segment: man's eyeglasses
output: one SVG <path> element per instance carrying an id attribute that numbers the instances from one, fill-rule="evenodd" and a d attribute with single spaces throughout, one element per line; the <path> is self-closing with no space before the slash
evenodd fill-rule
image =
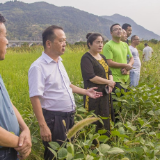
<path id="1" fill-rule="evenodd" d="M 116 28 L 111 31 L 122 31 L 122 28 Z"/>

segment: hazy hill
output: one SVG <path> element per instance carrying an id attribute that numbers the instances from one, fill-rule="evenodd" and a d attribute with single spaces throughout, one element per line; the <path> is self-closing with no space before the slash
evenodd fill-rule
<path id="1" fill-rule="evenodd" d="M 148 40 L 151 39 L 155 39 L 160 40 L 160 36 L 151 31 L 150 31 L 146 29 L 142 26 L 141 26 L 136 23 L 131 19 L 128 17 L 123 16 L 118 14 L 115 14 L 111 16 L 101 16 L 106 19 L 111 20 L 120 24 L 121 25 L 125 24 L 123 23 L 127 23 L 131 24 L 132 28 L 132 35 L 137 35 L 142 39 Z"/>
<path id="2" fill-rule="evenodd" d="M 103 17 L 94 15 L 80 10 L 72 7 L 58 7 L 54 5 L 43 2 L 29 3 L 31 4 L 20 2 L 7 2 L 3 4 L 0 2 L 0 12 L 7 20 L 6 25 L 8 32 L 8 39 L 12 40 L 17 39 L 30 40 L 28 39 L 37 40 L 41 40 L 41 35 L 43 30 L 48 26 L 54 24 L 63 27 L 67 36 L 67 42 L 83 41 L 87 41 L 85 37 L 88 32 L 98 32 L 102 34 L 106 38 L 111 38 L 109 30 L 110 26 L 114 23 L 113 21 L 121 23 L 117 20 L 121 20 L 123 24 L 123 16 L 117 15 L 111 16 L 107 16 L 107 19 Z M 133 31 L 137 34 L 142 36 L 139 37 L 146 39 L 150 39 L 154 38 L 156 39 L 160 39 L 160 37 L 152 32 L 151 32 L 140 26 L 137 26 L 134 22 L 133 27 Z M 127 21 L 128 23 L 133 22 L 131 19 L 124 17 L 124 21 Z"/>
<path id="3" fill-rule="evenodd" d="M 3 4 L 0 4 L 0 13 L 4 15 L 7 20 L 7 21 L 6 25 L 9 33 L 8 36 L 9 39 L 15 39 L 15 37 L 18 39 L 41 39 L 41 34 L 44 29 L 48 26 L 52 24 L 59 25 L 63 27 L 66 33 L 68 41 L 73 42 L 80 40 L 82 40 L 86 41 L 85 37 L 88 32 L 97 32 L 102 33 L 105 37 L 110 36 L 109 31 L 109 27 L 113 22 L 109 20 L 107 20 L 101 17 L 76 9 L 72 7 L 58 7 L 54 5 L 46 3 L 47 2 L 38 2 L 29 4 L 21 2 L 7 2 Z"/>

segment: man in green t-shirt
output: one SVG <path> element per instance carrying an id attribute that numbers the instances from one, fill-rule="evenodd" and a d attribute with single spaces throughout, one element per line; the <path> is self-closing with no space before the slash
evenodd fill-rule
<path id="1" fill-rule="evenodd" d="M 113 79 L 116 83 L 116 85 L 113 91 L 115 91 L 116 86 L 117 87 L 121 89 L 120 82 L 122 78 L 126 83 L 129 78 L 129 76 L 128 71 L 132 69 L 132 64 L 133 66 L 134 61 L 133 57 L 127 44 L 127 43 L 121 41 L 122 28 L 121 27 L 119 24 L 113 24 L 110 28 L 110 32 L 112 37 L 112 41 L 111 39 L 108 43 L 106 43 L 103 49 L 103 53 L 107 60 L 109 66 L 112 72 L 113 78 Z M 129 55 L 130 59 L 129 63 L 127 65 L 127 55 Z"/>

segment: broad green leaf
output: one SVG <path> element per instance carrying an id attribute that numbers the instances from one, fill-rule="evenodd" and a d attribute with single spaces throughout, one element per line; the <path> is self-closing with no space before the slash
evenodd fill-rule
<path id="1" fill-rule="evenodd" d="M 74 158 L 75 159 L 83 159 L 84 158 L 84 154 L 78 153 L 80 154 L 76 154 Z"/>
<path id="2" fill-rule="evenodd" d="M 154 132 L 149 132 L 149 135 L 156 135 L 156 133 Z"/>
<path id="3" fill-rule="evenodd" d="M 149 150 L 148 149 L 146 146 L 144 146 L 142 147 L 145 153 Z"/>
<path id="4" fill-rule="evenodd" d="M 160 115 L 160 109 L 158 110 L 156 110 L 155 114 L 158 115 Z"/>
<path id="5" fill-rule="evenodd" d="M 108 152 L 107 150 L 107 153 L 112 154 L 119 154 L 124 152 L 121 148 L 115 147 L 111 148 Z"/>
<path id="6" fill-rule="evenodd" d="M 72 154 L 73 158 L 74 156 L 74 148 L 73 144 L 69 142 L 67 145 L 67 151 Z"/>
<path id="7" fill-rule="evenodd" d="M 67 155 L 67 149 L 66 148 L 62 148 L 58 150 L 58 158 L 65 158 Z"/>
<path id="8" fill-rule="evenodd" d="M 145 145 L 150 147 L 154 147 L 154 144 L 151 142 L 146 142 Z"/>
<path id="9" fill-rule="evenodd" d="M 104 129 L 102 130 L 98 130 L 99 135 L 100 134 L 103 134 L 107 132 L 108 131 Z"/>
<path id="10" fill-rule="evenodd" d="M 124 84 L 120 84 L 123 88 L 127 89 L 129 86 L 130 85 Z"/>
<path id="11" fill-rule="evenodd" d="M 86 160 L 93 160 L 95 158 L 93 156 L 87 155 L 86 158 Z"/>
<path id="12" fill-rule="evenodd" d="M 141 118 L 138 118 L 138 120 L 141 126 L 143 126 L 144 122 Z"/>
<path id="13" fill-rule="evenodd" d="M 57 160 L 57 154 L 54 150 L 49 147 L 48 148 L 53 154 L 56 158 Z"/>
<path id="14" fill-rule="evenodd" d="M 141 156 L 143 153 L 144 152 L 142 147 L 135 147 L 136 153 L 137 154 Z"/>
<path id="15" fill-rule="evenodd" d="M 121 127 L 117 130 L 121 133 L 119 134 L 125 134 L 125 131 L 123 127 Z"/>
<path id="16" fill-rule="evenodd" d="M 148 112 L 148 114 L 154 116 L 154 112 L 152 110 Z"/>
<path id="17" fill-rule="evenodd" d="M 109 137 L 105 135 L 103 135 L 98 138 L 99 141 L 104 143 L 105 142 L 109 139 Z"/>
<path id="18" fill-rule="evenodd" d="M 52 149 L 57 150 L 61 147 L 60 146 L 57 142 L 49 142 L 49 146 L 50 145 Z"/>
<path id="19" fill-rule="evenodd" d="M 117 97 L 120 97 L 122 95 L 120 94 L 122 93 L 118 92 L 116 93 Z"/>
<path id="20" fill-rule="evenodd" d="M 85 108 L 83 107 L 79 107 L 81 108 L 76 109 L 81 112 L 85 112 L 86 113 L 87 112 Z"/>
<path id="21" fill-rule="evenodd" d="M 105 154 L 111 147 L 107 144 L 101 144 L 98 149 L 99 149 L 99 151 L 103 154 Z"/>
<path id="22" fill-rule="evenodd" d="M 98 134 L 93 135 L 91 138 L 92 141 L 97 138 L 101 136 L 97 133 Z"/>
<path id="23" fill-rule="evenodd" d="M 156 137 L 160 139 L 160 133 L 158 133 L 157 132 Z"/>
<path id="24" fill-rule="evenodd" d="M 68 152 L 66 160 L 72 160 L 74 156 L 72 156 L 72 154 Z"/>
<path id="25" fill-rule="evenodd" d="M 145 144 L 145 140 L 141 137 L 140 139 L 140 143 L 144 145 Z"/>

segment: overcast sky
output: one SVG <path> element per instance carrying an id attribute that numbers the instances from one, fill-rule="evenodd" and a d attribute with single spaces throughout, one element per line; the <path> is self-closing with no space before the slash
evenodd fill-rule
<path id="1" fill-rule="evenodd" d="M 160 0 L 19 0 L 27 3 L 31 3 L 40 1 L 44 1 L 57 6 L 71 6 L 81 10 L 101 16 L 102 15 L 108 15 L 108 16 L 112 15 L 116 13 L 129 17 L 135 21 L 138 24 L 149 30 L 150 30 L 160 35 L 160 17 L 159 19 L 160 13 Z M 4 3 L 8 1 L 14 1 L 12 0 L 0 0 L 0 3 Z"/>

